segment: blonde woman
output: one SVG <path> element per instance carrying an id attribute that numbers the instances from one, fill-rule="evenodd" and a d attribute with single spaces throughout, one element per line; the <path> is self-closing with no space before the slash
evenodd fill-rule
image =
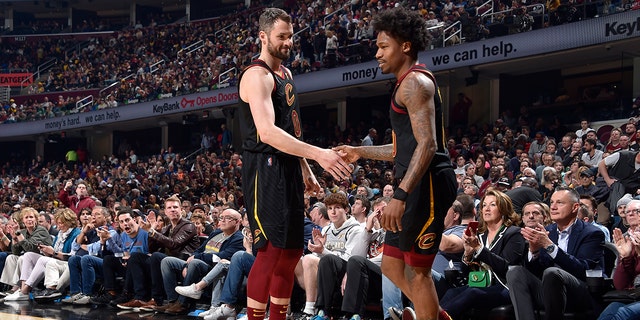
<path id="1" fill-rule="evenodd" d="M 52 245 L 52 238 L 46 228 L 38 225 L 37 222 L 38 213 L 34 208 L 26 207 L 12 216 L 13 222 L 16 225 L 20 220 L 23 227 L 21 229 L 9 227 L 5 230 L 5 234 L 0 238 L 0 242 L 5 246 L 10 246 L 12 254 L 7 257 L 4 268 L 0 277 L 0 282 L 10 285 L 14 288 L 8 293 L 18 292 L 20 288 L 19 283 L 21 276 L 22 255 L 27 252 L 39 252 L 38 244 Z"/>
<path id="2" fill-rule="evenodd" d="M 52 246 L 42 243 L 38 244 L 40 253 L 28 252 L 24 253 L 21 269 L 20 279 L 22 282 L 21 289 L 5 297 L 5 301 L 20 301 L 29 300 L 29 294 L 33 287 L 37 285 L 45 276 L 45 272 L 46 264 L 53 259 L 63 260 L 66 261 L 71 253 L 72 244 L 80 232 L 80 228 L 77 228 L 77 216 L 72 210 L 68 208 L 59 209 L 55 212 L 54 216 L 59 232 Z"/>

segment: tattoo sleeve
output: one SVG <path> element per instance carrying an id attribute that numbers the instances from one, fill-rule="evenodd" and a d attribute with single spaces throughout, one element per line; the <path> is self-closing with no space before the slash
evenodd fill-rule
<path id="1" fill-rule="evenodd" d="M 412 191 L 418 182 L 426 172 L 435 154 L 437 147 L 436 139 L 435 116 L 435 105 L 434 100 L 435 88 L 434 83 L 425 75 L 417 72 L 413 72 L 402 83 L 399 89 L 400 96 L 399 102 L 407 108 L 411 122 L 413 134 L 417 142 L 417 144 L 404 177 L 400 185 L 402 189 L 408 192 Z"/>

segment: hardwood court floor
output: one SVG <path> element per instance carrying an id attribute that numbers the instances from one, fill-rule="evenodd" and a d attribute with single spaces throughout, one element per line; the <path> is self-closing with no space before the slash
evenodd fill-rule
<path id="1" fill-rule="evenodd" d="M 32 301 L 23 301 L 19 302 L 8 302 L 0 303 L 0 320 L 34 320 L 49 319 L 72 320 L 83 320 L 87 319 L 96 320 L 130 320 L 157 319 L 161 320 L 176 319 L 203 319 L 192 316 L 176 316 L 147 312 L 135 312 L 117 309 L 106 306 L 85 306 L 69 305 L 56 302 L 42 304 Z"/>

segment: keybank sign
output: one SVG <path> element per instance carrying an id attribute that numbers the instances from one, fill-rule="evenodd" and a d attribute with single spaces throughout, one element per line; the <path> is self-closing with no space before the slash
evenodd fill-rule
<path id="1" fill-rule="evenodd" d="M 563 25 L 495 38 L 421 52 L 419 56 L 420 62 L 425 64 L 433 71 L 439 71 L 530 56 L 555 52 L 581 47 L 603 44 L 608 42 L 626 39 L 640 36 L 640 18 L 637 10 L 635 10 Z M 315 91 L 390 79 L 394 76 L 390 74 L 381 74 L 376 61 L 370 61 L 366 63 L 327 70 L 316 73 L 307 74 L 296 76 L 296 84 L 300 93 Z"/>
<path id="2" fill-rule="evenodd" d="M 606 24 L 605 29 L 605 37 L 615 36 L 622 35 L 630 36 L 634 33 L 640 33 L 640 16 L 638 16 L 635 21 L 629 22 L 620 22 L 616 21 Z"/>

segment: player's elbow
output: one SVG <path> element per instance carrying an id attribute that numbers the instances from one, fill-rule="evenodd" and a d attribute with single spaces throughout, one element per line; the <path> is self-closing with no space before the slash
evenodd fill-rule
<path id="1" fill-rule="evenodd" d="M 436 141 L 432 139 L 428 139 L 425 144 L 425 148 L 427 152 L 427 153 L 432 154 L 436 152 L 437 150 L 437 146 Z"/>
<path id="2" fill-rule="evenodd" d="M 267 144 L 272 145 L 275 140 L 275 138 L 276 134 L 275 134 L 274 130 L 266 129 L 262 129 L 264 130 L 259 130 L 258 132 L 261 141 Z"/>

